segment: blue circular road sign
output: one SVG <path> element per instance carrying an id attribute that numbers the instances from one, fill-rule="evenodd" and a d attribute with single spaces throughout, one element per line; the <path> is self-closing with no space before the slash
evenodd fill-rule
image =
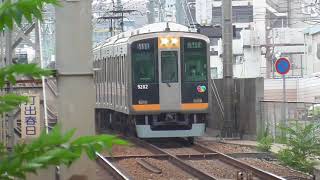
<path id="1" fill-rule="evenodd" d="M 284 75 L 288 73 L 290 69 L 291 65 L 289 60 L 286 58 L 280 58 L 276 61 L 275 65 L 276 71 L 280 74 Z"/>

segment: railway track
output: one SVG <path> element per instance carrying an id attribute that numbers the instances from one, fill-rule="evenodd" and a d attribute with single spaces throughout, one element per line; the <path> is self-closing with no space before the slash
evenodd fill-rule
<path id="1" fill-rule="evenodd" d="M 154 180 L 161 174 L 166 174 L 168 170 L 165 169 L 166 166 L 171 168 L 177 168 L 176 172 L 181 171 L 181 175 L 175 179 L 216 179 L 227 178 L 225 177 L 219 177 L 219 171 L 215 175 L 212 169 L 205 169 L 201 166 L 201 162 L 211 162 L 213 166 L 221 166 L 225 167 L 226 173 L 231 174 L 228 179 L 270 179 L 279 180 L 284 178 L 247 164 L 232 157 L 219 152 L 214 151 L 200 144 L 195 143 L 194 145 L 182 148 L 183 152 L 167 150 L 170 148 L 168 148 L 154 144 L 135 138 L 131 138 L 129 139 L 133 144 L 146 149 L 152 153 L 142 154 L 144 155 L 138 154 L 134 155 L 130 154 L 109 156 L 104 156 L 100 154 L 97 154 L 98 160 L 100 164 L 103 163 L 107 170 L 111 172 L 115 179 L 133 179 L 139 177 L 137 172 L 129 170 L 125 163 L 135 164 L 136 168 L 134 169 L 142 169 L 148 172 L 147 175 L 154 174 Z M 167 176 L 171 177 L 168 173 Z"/>

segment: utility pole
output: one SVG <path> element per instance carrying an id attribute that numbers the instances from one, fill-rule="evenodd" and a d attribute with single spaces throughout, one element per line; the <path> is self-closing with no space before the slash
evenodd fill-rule
<path id="1" fill-rule="evenodd" d="M 185 4 L 185 0 L 176 0 L 175 4 L 176 8 L 176 22 L 180 24 L 185 24 L 184 18 L 188 18 L 186 17 L 184 17 L 183 14 L 183 9 L 182 5 L 183 7 L 186 3 Z"/>
<path id="2" fill-rule="evenodd" d="M 155 13 L 154 9 L 155 7 L 155 3 L 154 1 L 156 0 L 149 0 L 147 7 L 149 11 L 148 16 L 148 23 L 151 24 L 155 22 Z"/>
<path id="3" fill-rule="evenodd" d="M 12 113 L 6 113 L 4 117 L 5 117 L 5 121 L 7 125 L 7 134 L 6 132 L 7 140 L 7 146 L 9 149 L 13 148 L 14 144 L 14 121 L 12 118 Z M 4 65 L 7 66 L 12 64 L 12 31 L 7 28 L 6 27 L 5 36 L 5 61 Z M 11 85 L 9 85 L 8 90 L 7 92 L 9 93 L 12 89 Z"/>
<path id="4" fill-rule="evenodd" d="M 110 25 L 111 34 L 111 36 L 113 31 L 112 22 L 120 19 L 121 19 L 120 28 L 121 26 L 121 32 L 124 32 L 124 22 L 123 24 L 124 18 L 124 13 L 129 14 L 138 10 L 130 9 L 122 9 L 120 10 L 116 10 L 108 11 L 108 13 L 119 14 L 121 15 L 119 16 L 120 15 L 112 16 L 104 16 L 97 18 L 99 19 L 110 20 L 111 27 Z"/>
<path id="5" fill-rule="evenodd" d="M 224 91 L 223 89 L 224 95 L 224 120 L 222 132 L 222 136 L 227 137 L 232 137 L 235 132 L 234 111 L 233 93 L 234 91 L 233 68 L 233 56 L 232 43 L 233 37 L 232 14 L 232 0 L 223 0 L 222 2 L 223 22 L 223 58 L 223 65 L 224 87 L 223 85 Z"/>
<path id="6" fill-rule="evenodd" d="M 93 62 L 92 51 L 92 31 L 91 20 L 92 16 L 91 11 L 91 0 L 74 0 L 72 1 L 61 1 L 61 7 L 56 7 L 56 58 L 58 95 L 57 104 L 59 114 L 58 118 L 62 126 L 64 132 L 73 128 L 76 128 L 76 137 L 83 135 L 95 135 L 94 109 L 95 105 L 95 101 L 92 66 Z M 62 166 L 60 180 L 67 180 L 73 175 L 79 175 L 83 177 L 83 179 L 96 179 L 96 163 L 84 156 L 69 168 Z"/>

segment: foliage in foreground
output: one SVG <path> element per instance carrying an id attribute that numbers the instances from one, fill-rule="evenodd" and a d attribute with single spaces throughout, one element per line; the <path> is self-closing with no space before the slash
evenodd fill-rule
<path id="1" fill-rule="evenodd" d="M 40 137 L 28 144 L 25 143 L 16 145 L 12 153 L 8 154 L 3 146 L 0 145 L 0 179 L 6 179 L 11 180 L 15 177 L 25 179 L 25 173 L 36 173 L 37 170 L 41 168 L 46 168 L 51 165 L 59 165 L 64 164 L 68 166 L 77 159 L 85 152 L 90 159 L 94 160 L 96 156 L 95 151 L 99 152 L 105 149 L 110 150 L 113 144 L 125 145 L 128 143 L 120 139 L 115 136 L 109 135 L 85 136 L 80 137 L 74 140 L 71 140 L 76 130 L 74 129 L 62 134 L 60 126 L 56 126 L 48 135 L 44 131 Z"/>
<path id="2" fill-rule="evenodd" d="M 3 31 L 6 27 L 13 30 L 14 22 L 19 26 L 20 26 L 23 19 L 26 19 L 30 24 L 35 16 L 36 19 L 42 20 L 42 10 L 45 4 L 51 4 L 56 6 L 60 5 L 58 0 L 19 0 L 15 1 L 11 0 L 6 0 L 1 4 L 0 9 L 0 31 Z"/>
<path id="3" fill-rule="evenodd" d="M 53 129 L 49 134 L 43 133 L 36 139 L 30 143 L 22 143 L 13 147 L 13 152 L 7 152 L 6 147 L 0 142 L 0 179 L 7 179 L 11 180 L 16 178 L 25 179 L 27 173 L 31 172 L 36 173 L 37 170 L 41 168 L 45 168 L 51 165 L 59 165 L 64 164 L 68 166 L 70 165 L 83 154 L 84 150 L 90 159 L 95 159 L 95 152 L 104 149 L 110 150 L 113 144 L 127 144 L 126 142 L 114 136 L 109 135 L 87 136 L 83 136 L 71 141 L 71 139 L 75 132 L 74 129 L 64 133 L 61 132 L 61 128 L 58 126 Z M 59 5 L 58 0 L 19 0 L 15 1 L 11 0 L 6 0 L 0 4 L 0 32 L 3 32 L 6 28 L 12 30 L 15 22 L 17 26 L 21 26 L 23 19 L 26 19 L 30 24 L 34 19 L 42 20 L 42 9 L 45 4 Z M 3 89 L 6 84 L 15 84 L 17 75 L 28 76 L 38 78 L 42 76 L 49 76 L 51 71 L 40 68 L 34 64 L 14 64 L 0 69 L 0 88 Z M 9 112 L 17 108 L 19 104 L 27 102 L 27 97 L 20 96 L 15 94 L 7 94 L 0 96 L 0 113 Z"/>
<path id="4" fill-rule="evenodd" d="M 10 84 L 15 85 L 16 83 L 16 76 L 22 75 L 29 76 L 36 78 L 40 78 L 42 76 L 48 76 L 52 74 L 52 70 L 42 69 L 35 64 L 15 64 L 13 65 L 7 66 L 3 68 L 0 68 L 0 88 L 2 89 L 7 85 L 5 84 Z M 22 103 L 28 102 L 28 98 L 24 96 L 20 96 L 16 94 L 12 93 L 8 93 L 1 96 L 0 97 L 0 114 L 7 112 L 9 112 L 15 109 Z"/>
<path id="5" fill-rule="evenodd" d="M 273 138 L 269 135 L 268 131 L 268 127 L 263 134 L 263 136 L 258 139 L 258 144 L 257 149 L 261 151 L 269 152 L 272 146 L 273 140 Z"/>
<path id="6" fill-rule="evenodd" d="M 287 147 L 279 152 L 278 155 L 280 162 L 293 168 L 304 172 L 311 173 L 314 165 L 313 160 L 316 156 L 320 156 L 320 139 L 319 135 L 320 125 L 318 124 L 310 124 L 305 126 L 296 124 L 292 126 L 287 128 L 282 128 L 287 134 L 287 140 L 286 145 Z"/>

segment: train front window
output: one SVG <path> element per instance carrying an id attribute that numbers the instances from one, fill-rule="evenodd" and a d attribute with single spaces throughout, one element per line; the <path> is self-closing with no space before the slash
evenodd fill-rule
<path id="1" fill-rule="evenodd" d="M 207 79 L 207 66 L 206 49 L 206 45 L 204 41 L 197 40 L 193 39 L 186 39 L 184 43 L 184 81 L 189 82 L 197 82 L 206 81 Z"/>
<path id="2" fill-rule="evenodd" d="M 133 74 L 134 82 L 137 83 L 154 83 L 155 81 L 155 59 L 153 47 L 153 42 L 138 42 L 133 45 L 132 61 L 133 69 Z"/>
<path id="3" fill-rule="evenodd" d="M 161 78 L 163 83 L 179 82 L 178 81 L 178 58 L 177 51 L 162 51 L 161 54 Z"/>

